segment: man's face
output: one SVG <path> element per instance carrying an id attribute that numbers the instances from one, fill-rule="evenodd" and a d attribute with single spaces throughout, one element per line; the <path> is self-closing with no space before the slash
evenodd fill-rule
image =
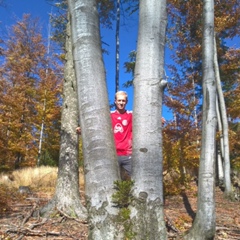
<path id="1" fill-rule="evenodd" d="M 116 96 L 115 105 L 116 105 L 116 109 L 120 112 L 121 112 L 125 111 L 126 103 L 127 105 L 127 100 L 125 95 L 120 94 Z"/>

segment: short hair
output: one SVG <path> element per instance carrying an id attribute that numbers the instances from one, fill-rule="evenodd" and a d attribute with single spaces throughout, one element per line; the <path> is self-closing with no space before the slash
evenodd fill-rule
<path id="1" fill-rule="evenodd" d="M 126 96 L 126 100 L 128 100 L 128 97 L 127 92 L 123 91 L 117 91 L 115 94 L 115 100 L 116 100 L 118 95 L 122 95 Z"/>

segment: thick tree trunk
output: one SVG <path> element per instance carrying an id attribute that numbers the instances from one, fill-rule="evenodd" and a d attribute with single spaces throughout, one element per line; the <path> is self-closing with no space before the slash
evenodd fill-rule
<path id="1" fill-rule="evenodd" d="M 71 19 L 73 42 L 74 65 L 77 78 L 80 121 L 82 133 L 84 161 L 85 181 L 85 189 L 86 199 L 89 216 L 89 239 L 108 240 L 117 239 L 119 231 L 115 223 L 115 218 L 118 212 L 117 208 L 113 207 L 112 198 L 114 183 L 115 180 L 120 180 L 120 176 L 111 127 L 110 111 L 108 101 L 108 97 L 105 78 L 105 73 L 102 56 L 99 28 L 99 21 L 96 0 L 69 0 L 68 2 L 71 14 Z"/>
<path id="2" fill-rule="evenodd" d="M 133 172 L 134 188 L 133 190 L 134 200 L 131 206 L 131 218 L 133 225 L 133 231 L 136 235 L 136 239 L 159 239 L 166 239 L 166 233 L 163 209 L 163 188 L 162 165 L 162 135 L 161 118 L 163 89 L 161 81 L 164 75 L 164 57 L 165 35 L 167 19 L 166 16 L 166 0 L 140 0 L 140 13 L 139 28 L 138 43 L 134 83 L 134 94 L 133 137 Z"/>
<path id="3" fill-rule="evenodd" d="M 216 81 L 217 91 L 219 102 L 219 107 L 222 125 L 222 130 L 221 135 L 222 133 L 223 143 L 222 154 L 224 162 L 224 192 L 227 196 L 231 195 L 232 191 L 231 185 L 230 168 L 230 158 L 229 147 L 228 128 L 228 124 L 227 115 L 224 97 L 221 84 L 219 69 L 217 55 L 216 37 L 214 37 L 214 65 Z"/>
<path id="4" fill-rule="evenodd" d="M 66 57 L 67 61 L 65 65 L 64 78 L 64 84 L 63 89 L 64 99 L 62 108 L 61 125 L 61 143 L 57 183 L 55 195 L 51 201 L 41 210 L 41 214 L 48 215 L 56 209 L 58 209 L 63 212 L 72 217 L 77 217 L 81 219 L 85 220 L 87 216 L 87 212 L 80 202 L 79 183 L 78 148 L 78 138 L 76 132 L 76 127 L 78 123 L 78 115 L 77 92 L 76 80 L 73 67 L 72 49 L 70 27 L 68 23 L 67 29 L 66 50 Z"/>
<path id="5" fill-rule="evenodd" d="M 185 239 L 203 240 L 214 239 L 215 231 L 215 223 L 216 219 L 215 210 L 215 171 L 216 149 L 216 125 L 217 121 L 216 116 L 216 85 L 213 62 L 215 57 L 213 56 L 214 50 L 214 0 L 204 0 L 203 3 L 203 104 L 202 137 L 202 141 L 199 173 L 197 213 L 191 230 L 185 237 Z"/>

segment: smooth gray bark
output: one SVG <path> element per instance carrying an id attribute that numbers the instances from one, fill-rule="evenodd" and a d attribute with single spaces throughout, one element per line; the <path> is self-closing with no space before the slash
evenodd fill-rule
<path id="1" fill-rule="evenodd" d="M 164 57 L 165 35 L 167 21 L 166 10 L 166 0 L 141 0 L 140 4 L 138 41 L 134 83 L 133 135 L 133 173 L 132 177 L 134 182 L 133 192 L 134 200 L 131 206 L 131 218 L 133 225 L 133 231 L 136 235 L 135 239 L 159 239 L 167 239 L 166 233 L 163 209 L 163 187 L 162 164 L 163 157 L 162 154 L 162 130 L 161 121 L 163 86 L 162 87 L 164 72 Z"/>
<path id="2" fill-rule="evenodd" d="M 61 141 L 59 162 L 57 183 L 54 197 L 52 199 L 48 204 L 41 209 L 40 213 L 46 216 L 56 209 L 57 209 L 72 217 L 76 217 L 86 221 L 87 215 L 87 209 L 80 203 L 79 182 L 78 150 L 78 137 L 76 133 L 76 127 L 78 123 L 78 114 L 77 91 L 76 80 L 73 67 L 72 49 L 70 28 L 69 23 L 67 27 L 66 50 L 66 62 L 64 72 L 63 97 L 63 102 L 61 120 Z"/>
<path id="3" fill-rule="evenodd" d="M 223 162 L 223 157 L 222 153 L 224 152 L 223 141 L 222 135 L 220 138 L 219 144 L 217 144 L 217 167 L 216 165 L 217 172 L 216 176 L 217 176 L 218 184 L 221 188 L 223 186 L 224 182 Z M 219 108 L 218 98 L 216 98 L 216 105 L 217 121 L 218 125 L 217 123 L 218 131 L 221 132 L 222 132 L 222 123 Z"/>
<path id="4" fill-rule="evenodd" d="M 224 163 L 224 193 L 227 195 L 231 195 L 232 191 L 231 183 L 230 170 L 230 158 L 229 147 L 228 126 L 227 114 L 224 97 L 222 89 L 218 63 L 217 54 L 216 37 L 214 37 L 214 65 L 216 81 L 217 91 L 219 102 L 219 107 L 221 119 L 222 127 L 221 137 L 223 142 L 222 154 Z"/>
<path id="5" fill-rule="evenodd" d="M 200 161 L 198 189 L 198 197 L 196 218 L 194 220 L 193 226 L 185 237 L 184 239 L 205 240 L 210 239 L 214 239 L 216 219 L 215 208 L 215 171 L 216 149 L 216 125 L 217 121 L 216 116 L 216 84 L 214 70 L 214 0 L 204 0 L 203 3 L 203 76 L 203 108 L 202 131 L 202 140 Z"/>
<path id="6" fill-rule="evenodd" d="M 111 127 L 110 111 L 108 101 L 108 97 L 105 78 L 105 73 L 102 56 L 99 26 L 99 21 L 96 0 L 69 0 L 68 3 L 71 15 L 74 63 L 77 80 L 79 109 L 83 146 L 86 200 L 89 217 L 89 239 L 108 240 L 116 239 L 119 232 L 115 223 L 115 218 L 118 211 L 112 204 L 113 184 L 115 180 L 120 180 L 120 176 Z"/>

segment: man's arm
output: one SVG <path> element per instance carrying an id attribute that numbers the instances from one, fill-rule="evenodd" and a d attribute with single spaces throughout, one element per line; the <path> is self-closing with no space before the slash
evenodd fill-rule
<path id="1" fill-rule="evenodd" d="M 165 118 L 162 117 L 161 121 L 162 119 L 162 121 L 163 126 L 166 121 Z"/>

